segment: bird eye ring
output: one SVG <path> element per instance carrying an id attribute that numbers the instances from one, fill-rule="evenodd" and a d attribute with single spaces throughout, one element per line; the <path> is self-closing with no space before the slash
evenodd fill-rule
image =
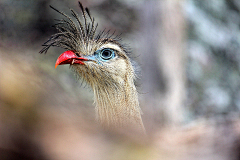
<path id="1" fill-rule="evenodd" d="M 103 59 L 104 60 L 109 60 L 113 58 L 114 56 L 114 50 L 108 48 L 106 49 L 102 49 L 99 54 L 99 57 Z"/>

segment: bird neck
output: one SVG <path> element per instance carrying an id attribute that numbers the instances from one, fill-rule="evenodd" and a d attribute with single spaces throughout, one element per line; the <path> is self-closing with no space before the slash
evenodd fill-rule
<path id="1" fill-rule="evenodd" d="M 111 129 L 111 128 L 115 129 L 116 127 L 117 129 L 121 128 L 129 130 L 129 129 L 134 130 L 141 132 L 145 132 L 145 130 L 142 121 L 141 114 L 141 110 L 139 106 L 137 91 L 133 81 L 134 80 L 128 79 L 123 82 L 120 87 L 114 88 L 109 86 L 109 88 L 96 86 L 94 89 L 94 97 L 96 105 L 96 112 L 98 121 L 104 126 Z"/>

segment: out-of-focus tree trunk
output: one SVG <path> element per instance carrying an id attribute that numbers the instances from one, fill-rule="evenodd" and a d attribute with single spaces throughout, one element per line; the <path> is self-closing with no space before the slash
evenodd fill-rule
<path id="1" fill-rule="evenodd" d="M 142 25 L 142 47 L 140 51 L 142 58 L 143 91 L 147 93 L 143 95 L 144 99 L 144 105 L 143 109 L 151 107 L 153 111 L 150 113 L 148 108 L 146 111 L 146 118 L 155 117 L 160 117 L 156 120 L 149 120 L 153 122 L 162 121 L 175 126 L 181 124 L 184 120 L 184 103 L 186 95 L 185 78 L 185 54 L 184 49 L 185 41 L 185 23 L 181 4 L 184 1 L 174 0 L 168 0 L 158 1 L 152 0 L 150 1 L 145 1 L 144 8 L 141 9 Z"/>
<path id="2" fill-rule="evenodd" d="M 163 64 L 161 66 L 167 82 L 167 91 L 165 95 L 165 101 L 166 111 L 169 119 L 171 123 L 176 124 L 181 123 L 184 119 L 184 102 L 186 95 L 185 80 L 186 82 L 185 73 L 185 55 L 184 48 L 185 28 L 185 24 L 182 10 L 181 5 L 183 1 L 175 0 L 166 0 L 162 1 L 161 12 L 160 16 L 162 24 L 162 33 L 160 36 L 160 41 L 159 41 L 161 48 L 161 53 L 158 53 L 159 60 L 159 64 Z"/>

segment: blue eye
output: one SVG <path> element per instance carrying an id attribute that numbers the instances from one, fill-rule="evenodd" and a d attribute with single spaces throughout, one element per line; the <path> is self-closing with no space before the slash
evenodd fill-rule
<path id="1" fill-rule="evenodd" d="M 104 60 L 109 60 L 113 58 L 114 58 L 115 55 L 114 50 L 107 48 L 106 49 L 102 49 L 99 53 L 99 57 Z"/>

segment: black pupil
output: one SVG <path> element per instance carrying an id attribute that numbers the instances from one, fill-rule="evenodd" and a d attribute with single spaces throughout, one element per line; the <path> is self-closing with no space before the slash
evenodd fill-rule
<path id="1" fill-rule="evenodd" d="M 103 50 L 102 53 L 102 58 L 106 59 L 110 59 L 112 55 L 112 51 L 110 50 Z"/>

